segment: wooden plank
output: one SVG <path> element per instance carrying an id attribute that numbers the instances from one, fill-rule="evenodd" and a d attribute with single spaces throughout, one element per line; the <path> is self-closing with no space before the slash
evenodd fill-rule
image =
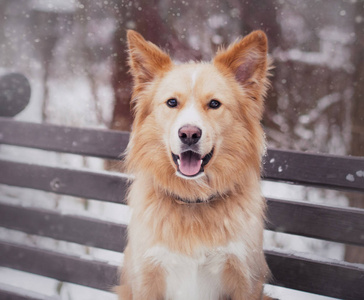
<path id="1" fill-rule="evenodd" d="M 5 291 L 0 290 L 0 299 L 5 300 L 52 300 L 56 298 L 51 298 L 37 297 L 22 295 L 15 292 Z"/>
<path id="2" fill-rule="evenodd" d="M 127 186 L 127 177 L 122 175 L 102 173 L 87 171 L 75 170 L 52 167 L 48 167 L 30 164 L 14 162 L 5 160 L 0 160 L 0 183 L 9 185 L 35 189 L 62 194 L 91 199 L 101 200 L 118 203 L 123 203 Z"/>
<path id="3" fill-rule="evenodd" d="M 48 124 L 40 124 L 15 121 L 4 118 L 0 118 L 0 143 L 12 145 L 40 149 L 68 153 L 112 159 L 119 159 L 125 149 L 129 139 L 129 134 L 125 132 L 97 129 L 90 129 L 60 126 Z"/>
<path id="4" fill-rule="evenodd" d="M 337 242 L 364 246 L 364 210 L 352 208 L 332 207 L 310 203 L 306 203 L 273 199 L 267 199 L 268 206 L 266 228 L 270 230 L 316 238 Z"/>
<path id="5" fill-rule="evenodd" d="M 364 291 L 364 265 L 354 264 L 338 261 L 321 261 L 317 259 L 301 257 L 297 255 L 274 251 L 270 251 L 266 250 L 265 252 L 268 265 L 273 275 L 272 284 L 294 289 L 341 299 L 354 300 L 363 299 Z"/>
<path id="6" fill-rule="evenodd" d="M 328 188 L 343 189 L 364 192 L 364 157 L 355 157 L 311 154 L 298 152 L 269 149 L 265 158 L 263 175 L 264 179 L 271 180 L 275 180 L 299 184 Z"/>
<path id="7" fill-rule="evenodd" d="M 23 288 L 15 287 L 11 286 L 0 283 L 0 299 L 3 300 L 60 300 L 62 299 L 58 296 L 48 296 L 22 289 Z"/>
<path id="8" fill-rule="evenodd" d="M 265 251 L 268 263 L 274 278 L 271 284 L 342 299 L 359 299 L 364 293 L 364 265 L 359 265 L 336 261 L 322 261 L 311 258 L 299 257 L 299 256 L 278 251 L 269 251 Z M 50 277 L 62 281 L 83 285 L 103 290 L 107 290 L 117 282 L 117 267 L 101 262 L 81 259 L 77 257 L 61 254 L 47 250 L 42 250 L 32 247 L 4 242 L 0 242 L 0 265 L 40 275 Z"/>
<path id="9" fill-rule="evenodd" d="M 11 229 L 25 232 L 31 234 L 49 237 L 115 251 L 122 252 L 126 244 L 126 225 L 118 224 L 81 216 L 63 215 L 53 211 L 36 208 L 28 208 L 0 203 L 0 226 Z M 309 203 L 302 203 L 273 199 L 268 199 L 268 208 L 266 228 L 270 230 L 348 244 L 364 246 L 364 210 L 331 207 Z"/>
<path id="10" fill-rule="evenodd" d="M 4 291 L 0 290 L 0 299 L 5 300 L 52 300 L 57 298 L 54 298 L 38 297 L 23 295 L 19 294 L 15 292 L 8 291 Z M 60 299 L 59 297 L 58 299 Z"/>
<path id="11" fill-rule="evenodd" d="M 118 268 L 107 263 L 94 260 L 86 260 L 75 256 L 67 255 L 56 252 L 23 245 L 0 241 L 0 265 L 3 266 L 56 279 L 60 281 L 73 283 L 89 287 L 107 291 L 117 283 L 117 270 Z"/>
<path id="12" fill-rule="evenodd" d="M 0 203 L 0 226 L 10 229 L 17 230 L 30 234 L 48 237 L 81 244 L 119 252 L 123 252 L 126 245 L 126 225 L 118 224 L 82 216 L 64 215 L 53 211 L 36 208 L 28 208 Z"/>

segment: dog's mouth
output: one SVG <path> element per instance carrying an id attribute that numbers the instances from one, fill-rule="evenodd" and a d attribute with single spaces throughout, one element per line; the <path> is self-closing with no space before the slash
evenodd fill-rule
<path id="1" fill-rule="evenodd" d="M 177 167 L 177 171 L 183 175 L 187 177 L 194 177 L 204 172 L 204 167 L 208 164 L 212 157 L 214 149 L 212 149 L 208 154 L 203 157 L 202 158 L 200 154 L 190 150 L 183 152 L 179 155 L 172 153 L 173 160 Z"/>

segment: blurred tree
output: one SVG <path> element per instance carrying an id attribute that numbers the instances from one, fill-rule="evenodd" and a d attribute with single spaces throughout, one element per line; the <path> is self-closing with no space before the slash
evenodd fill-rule
<path id="1" fill-rule="evenodd" d="M 81 48 L 81 50 L 83 53 L 82 57 L 85 61 L 85 74 L 90 84 L 90 88 L 93 99 L 92 103 L 93 103 L 95 113 L 98 124 L 107 124 L 103 117 L 102 111 L 102 107 L 100 101 L 98 93 L 98 82 L 96 74 L 94 74 L 93 69 L 94 65 L 97 60 L 97 53 L 94 48 L 92 44 L 87 43 L 88 32 L 89 34 L 90 21 L 95 19 L 98 16 L 93 13 L 93 5 L 86 0 L 79 0 L 79 5 L 75 15 L 75 19 L 79 24 L 81 28 L 83 38 Z M 98 15 L 102 15 L 101 11 Z"/>
<path id="2" fill-rule="evenodd" d="M 351 4 L 338 1 L 333 5 L 326 1 L 306 2 L 292 0 L 277 8 L 277 20 L 281 29 L 281 41 L 272 51 L 275 61 L 274 87 L 278 96 L 276 108 L 267 106 L 265 122 L 269 121 L 267 128 L 267 135 L 271 146 L 295 150 L 339 154 L 343 155 L 348 151 L 347 146 L 348 137 L 347 129 L 350 124 L 348 104 L 351 100 L 350 89 L 353 67 L 348 54 L 352 46 L 352 38 L 349 33 L 352 22 L 349 17 L 352 12 Z M 341 12 L 345 12 L 348 17 L 337 19 Z"/>
<path id="3" fill-rule="evenodd" d="M 63 12 L 51 11 L 34 8 L 31 14 L 31 23 L 34 29 L 34 40 L 37 44 L 37 48 L 39 49 L 40 61 L 43 65 L 44 70 L 42 79 L 43 91 L 42 120 L 44 122 L 48 122 L 48 105 L 50 98 L 48 85 L 49 83 L 51 68 L 54 57 L 54 51 L 58 41 L 62 36 L 62 32 L 61 28 L 62 20 L 68 17 L 72 19 L 72 14 Z"/>
<path id="4" fill-rule="evenodd" d="M 278 18 L 277 14 L 278 10 L 275 1 L 249 1 L 229 0 L 230 5 L 236 9 L 238 9 L 240 23 L 241 35 L 245 35 L 254 30 L 261 29 L 267 34 L 269 43 L 269 53 L 272 53 L 276 48 L 284 43 L 281 32 L 281 28 L 276 20 Z M 265 113 L 263 120 L 263 125 L 267 128 L 275 129 L 277 131 L 279 130 L 274 118 L 278 110 L 278 98 L 277 87 L 279 90 L 279 86 L 276 85 L 277 81 L 274 76 L 271 77 L 272 83 L 270 90 L 269 88 L 265 106 L 266 106 Z M 280 62 L 273 62 L 273 66 L 276 67 Z M 271 71 L 272 75 L 276 72 L 274 68 Z"/>
<path id="5" fill-rule="evenodd" d="M 358 156 L 364 156 L 364 55 L 363 57 L 364 49 L 364 28 L 363 24 L 364 20 L 364 1 L 357 1 L 356 5 L 354 22 L 355 20 L 355 42 L 352 49 L 352 58 L 353 62 L 356 67 L 352 77 L 354 90 L 353 101 L 351 113 L 351 125 L 352 129 L 351 142 L 351 155 Z M 346 247 L 345 258 L 348 261 L 358 263 L 364 263 L 364 247 L 348 246 Z M 359 193 L 348 195 L 350 204 L 350 206 L 355 207 L 364 208 L 364 195 Z"/>
<path id="6" fill-rule="evenodd" d="M 115 56 L 112 83 L 115 95 L 115 100 L 111 128 L 113 129 L 129 131 L 132 123 L 132 115 L 130 109 L 130 101 L 132 80 L 128 72 L 128 68 L 127 64 L 128 54 L 126 48 L 126 29 L 133 29 L 142 34 L 145 38 L 162 47 L 168 51 L 180 53 L 179 57 L 173 56 L 178 59 L 185 59 L 194 53 L 194 58 L 198 58 L 198 54 L 190 49 L 185 43 L 181 42 L 171 23 L 170 25 L 166 19 L 161 17 L 161 0 L 141 0 L 137 1 L 113 1 L 113 8 L 117 21 L 117 28 L 114 35 L 113 46 L 117 54 Z"/>

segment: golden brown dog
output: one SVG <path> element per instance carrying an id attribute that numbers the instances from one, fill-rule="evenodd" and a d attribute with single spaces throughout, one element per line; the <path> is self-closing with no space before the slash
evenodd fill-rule
<path id="1" fill-rule="evenodd" d="M 263 110 L 263 101 L 268 85 L 267 37 L 262 31 L 256 31 L 218 52 L 211 63 L 192 62 L 183 64 L 175 64 L 167 54 L 135 32 L 128 31 L 130 58 L 129 62 L 134 81 L 133 101 L 135 116 L 131 137 L 126 156 L 126 164 L 129 172 L 135 176 L 128 197 L 128 203 L 132 209 L 132 218 L 130 223 L 120 286 L 116 288 L 119 299 L 155 300 L 253 300 L 268 299 L 262 292 L 268 271 L 262 247 L 265 203 L 260 190 L 261 158 L 265 150 L 264 135 L 260 124 Z"/>

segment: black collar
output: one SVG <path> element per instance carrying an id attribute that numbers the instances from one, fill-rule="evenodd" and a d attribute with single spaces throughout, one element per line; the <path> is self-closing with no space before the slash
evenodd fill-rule
<path id="1" fill-rule="evenodd" d="M 197 204 L 204 204 L 208 203 L 213 200 L 213 199 L 217 197 L 217 195 L 213 195 L 206 199 L 207 200 L 203 200 L 200 198 L 198 198 L 194 200 L 191 200 L 186 198 L 182 198 L 176 195 L 172 195 L 172 196 L 177 203 L 180 204 L 190 204 L 188 205 Z"/>
<path id="2" fill-rule="evenodd" d="M 171 197 L 179 204 L 185 204 L 189 205 L 200 204 L 207 204 L 213 201 L 220 199 L 224 199 L 228 194 L 228 193 L 221 194 L 217 193 L 212 195 L 206 199 L 196 198 L 198 199 L 192 200 L 191 200 L 187 198 L 183 198 L 177 195 L 173 194 L 171 194 Z"/>

